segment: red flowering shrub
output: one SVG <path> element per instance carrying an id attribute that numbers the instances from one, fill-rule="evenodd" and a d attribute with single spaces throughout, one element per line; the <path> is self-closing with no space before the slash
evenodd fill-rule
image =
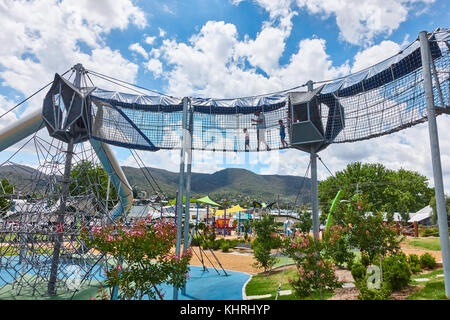
<path id="1" fill-rule="evenodd" d="M 346 229 L 340 225 L 332 225 L 328 231 L 324 233 L 323 239 L 325 252 L 326 252 L 327 256 L 331 258 L 335 264 L 341 267 L 345 265 L 349 268 L 352 266 L 354 258 L 354 253 L 350 251 Z"/>
<path id="2" fill-rule="evenodd" d="M 86 230 L 81 234 L 87 245 L 107 255 L 108 263 L 106 270 L 106 283 L 110 288 L 118 286 L 118 299 L 143 299 L 146 295 L 151 300 L 164 299 L 164 294 L 158 290 L 157 286 L 164 283 L 180 288 L 186 280 L 189 269 L 188 265 L 191 257 L 190 249 L 185 255 L 177 256 L 172 252 L 176 241 L 176 226 L 172 222 L 156 221 L 147 219 L 136 222 L 130 226 L 124 224 L 108 225 L 100 227 L 94 226 L 90 233 Z"/>
<path id="3" fill-rule="evenodd" d="M 283 249 L 284 253 L 294 260 L 298 273 L 298 278 L 289 281 L 296 295 L 302 298 L 309 296 L 313 293 L 319 293 L 322 298 L 322 292 L 326 290 L 333 290 L 342 286 L 336 277 L 334 267 L 331 261 L 325 259 L 324 250 L 324 245 L 321 241 L 317 241 L 307 234 L 304 234 L 299 237 L 292 239 L 286 237 Z"/>

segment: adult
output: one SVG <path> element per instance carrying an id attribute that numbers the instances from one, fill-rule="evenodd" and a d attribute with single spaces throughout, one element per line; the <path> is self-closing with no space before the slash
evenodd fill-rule
<path id="1" fill-rule="evenodd" d="M 254 119 L 250 119 L 253 121 L 251 122 L 256 122 L 257 130 L 257 139 L 258 145 L 257 149 L 259 152 L 260 146 L 260 141 L 264 142 L 268 151 L 270 150 L 270 148 L 266 141 L 266 138 L 265 133 L 266 129 L 265 116 L 259 111 L 257 111 L 253 114 L 258 118 Z"/>

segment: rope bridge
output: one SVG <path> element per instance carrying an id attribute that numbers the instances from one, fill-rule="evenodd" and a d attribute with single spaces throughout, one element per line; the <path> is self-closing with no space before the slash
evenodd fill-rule
<path id="1" fill-rule="evenodd" d="M 332 143 L 354 142 L 389 134 L 412 126 L 427 120 L 427 116 L 419 42 L 416 40 L 400 53 L 376 65 L 353 74 L 334 80 L 314 83 L 313 94 L 305 98 L 308 92 L 306 84 L 290 90 L 264 95 L 232 99 L 221 99 L 190 97 L 189 102 L 191 116 L 192 150 L 230 151 L 230 152 L 274 150 L 283 148 L 280 133 L 280 119 L 285 127 L 285 140 L 290 147 L 294 144 L 292 128 L 308 114 L 324 138 L 321 150 Z M 182 147 L 182 129 L 183 99 L 161 94 L 154 95 L 132 94 L 96 88 L 90 95 L 92 103 L 91 113 L 92 121 L 91 134 L 93 138 L 113 145 L 143 150 L 178 149 Z M 435 104 L 438 113 L 449 112 L 450 100 L 450 56 L 449 51 L 450 29 L 432 33 L 429 40 L 432 59 L 433 85 Z M 302 101 L 310 103 L 308 109 L 296 111 L 294 102 L 300 93 Z M 111 81 L 114 79 L 88 69 L 87 74 Z M 256 111 L 263 115 L 265 123 L 262 127 L 256 124 Z M 258 150 L 258 132 L 261 128 L 266 130 L 259 132 L 261 144 Z M 244 129 L 248 132 L 249 143 L 246 148 L 246 135 Z"/>

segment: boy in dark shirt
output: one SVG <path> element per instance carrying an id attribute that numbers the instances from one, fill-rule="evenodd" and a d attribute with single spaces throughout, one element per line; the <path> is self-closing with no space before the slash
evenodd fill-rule
<path id="1" fill-rule="evenodd" d="M 288 148 L 288 144 L 285 140 L 285 135 L 286 137 L 285 131 L 285 127 L 282 120 L 280 118 L 279 122 L 280 128 L 280 136 L 282 144 L 282 148 Z"/>

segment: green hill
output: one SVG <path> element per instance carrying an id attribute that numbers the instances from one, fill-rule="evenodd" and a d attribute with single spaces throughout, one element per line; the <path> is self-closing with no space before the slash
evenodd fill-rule
<path id="1" fill-rule="evenodd" d="M 210 174 L 192 172 L 191 187 L 193 196 L 208 195 L 218 201 L 225 199 L 243 201 L 263 201 L 267 203 L 276 200 L 279 194 L 281 202 L 291 202 L 295 200 L 302 184 L 303 177 L 280 175 L 260 175 L 245 169 L 229 168 Z M 169 200 L 175 197 L 178 184 L 178 173 L 156 168 L 149 168 L 143 169 L 124 166 L 123 170 L 135 192 L 146 191 L 148 195 L 155 194 L 154 189 L 160 188 Z M 5 165 L 0 168 L 0 179 L 6 178 L 24 193 L 28 190 L 32 192 L 38 191 L 45 192 L 47 178 L 45 174 L 28 166 L 18 165 Z M 306 178 L 302 188 L 302 192 L 297 203 L 310 203 L 310 179 Z"/>
<path id="2" fill-rule="evenodd" d="M 295 200 L 302 184 L 302 177 L 279 175 L 260 175 L 245 169 L 229 168 L 211 174 L 199 173 L 192 173 L 191 182 L 192 195 L 204 195 L 209 194 L 212 199 L 220 199 L 224 198 L 241 200 L 246 199 L 268 202 L 276 200 L 279 195 L 282 202 L 289 202 Z M 146 168 L 157 182 L 162 191 L 170 198 L 175 197 L 178 184 L 178 173 L 174 173 L 166 170 L 151 168 Z M 153 192 L 141 169 L 129 167 L 123 167 L 124 172 L 133 188 L 139 190 L 145 190 L 148 194 Z M 298 200 L 310 203 L 310 179 L 306 178 L 302 188 L 302 193 Z"/>

